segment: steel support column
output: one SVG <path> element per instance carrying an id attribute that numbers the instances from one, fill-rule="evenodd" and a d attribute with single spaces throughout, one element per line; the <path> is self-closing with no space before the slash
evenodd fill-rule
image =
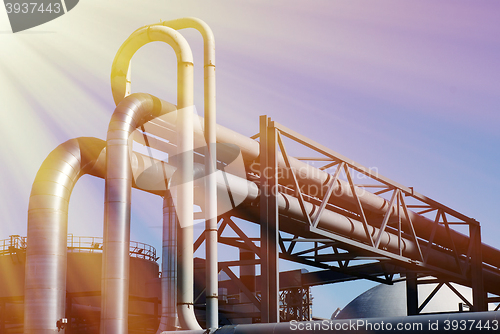
<path id="1" fill-rule="evenodd" d="M 477 312 L 483 311 L 487 311 L 487 296 L 484 289 L 483 272 L 482 260 L 481 237 L 480 227 L 479 223 L 475 222 L 469 224 L 469 231 L 471 247 L 471 279 L 473 294 L 473 302 L 472 311 Z"/>
<path id="2" fill-rule="evenodd" d="M 275 322 L 279 322 L 279 276 L 278 261 L 279 251 L 278 232 L 279 228 L 278 221 L 278 209 L 276 196 L 278 189 L 277 160 L 277 130 L 270 123 L 270 119 L 265 116 L 260 116 L 260 165 L 261 193 L 260 202 L 261 248 L 261 293 L 262 297 L 261 304 L 261 323 Z"/>
<path id="3" fill-rule="evenodd" d="M 251 265 L 240 265 L 240 279 L 245 286 L 247 287 L 250 292 L 255 293 L 256 282 L 255 263 Z M 255 261 L 255 252 L 241 248 L 239 250 L 239 257 L 241 262 L 248 261 Z M 243 292 L 240 297 L 240 301 L 244 302 L 248 302 L 248 299 Z"/>
<path id="4" fill-rule="evenodd" d="M 407 304 L 407 316 L 414 315 L 418 315 L 418 293 L 417 278 L 417 274 L 413 272 L 408 272 L 406 275 L 406 282 Z"/>

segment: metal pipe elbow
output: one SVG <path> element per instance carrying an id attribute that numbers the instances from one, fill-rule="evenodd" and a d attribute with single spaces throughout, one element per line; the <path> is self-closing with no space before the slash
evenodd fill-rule
<path id="1" fill-rule="evenodd" d="M 28 229 L 27 234 L 29 242 L 26 258 L 25 295 L 25 310 L 24 329 L 25 333 L 52 333 L 56 331 L 56 321 L 65 316 L 67 252 L 67 236 L 68 206 L 72 190 L 80 177 L 85 174 L 95 173 L 103 169 L 102 159 L 98 159 L 105 147 L 105 141 L 94 138 L 82 137 L 69 140 L 53 150 L 43 162 L 34 180 L 29 201 L 28 216 Z"/>
<path id="2" fill-rule="evenodd" d="M 113 61 L 111 73 L 111 83 L 112 93 L 116 106 L 127 96 L 131 94 L 130 62 L 135 52 L 143 46 L 154 41 L 160 41 L 165 42 L 171 46 L 174 50 L 179 64 L 193 64 L 193 57 L 189 45 L 182 35 L 173 29 L 162 25 L 145 26 L 135 31 L 122 45 L 119 49 Z"/>

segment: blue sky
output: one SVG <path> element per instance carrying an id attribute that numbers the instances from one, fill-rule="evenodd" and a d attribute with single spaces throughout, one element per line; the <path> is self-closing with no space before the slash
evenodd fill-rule
<path id="1" fill-rule="evenodd" d="M 277 121 L 366 166 L 376 168 L 382 174 L 477 220 L 482 224 L 483 241 L 500 248 L 497 210 L 500 184 L 500 130 L 500 26 L 498 22 L 500 4 L 495 1 L 472 2 L 468 1 L 265 1 L 109 1 L 85 0 L 63 17 L 27 31 L 12 35 L 5 11 L 0 10 L 0 176 L 0 239 L 15 234 L 25 235 L 29 192 L 37 170 L 50 151 L 68 139 L 81 136 L 105 138 L 109 120 L 114 109 L 109 80 L 111 63 L 121 43 L 136 29 L 144 25 L 185 16 L 199 17 L 210 25 L 216 36 L 218 123 L 249 136 L 258 132 L 258 115 L 267 114 Z M 134 56 L 132 90 L 151 93 L 175 104 L 175 56 L 165 45 L 148 45 Z M 77 235 L 102 235 L 104 181 L 85 176 L 75 187 L 70 206 L 69 231 Z M 160 250 L 161 199 L 134 192 L 132 239 L 152 244 Z M 316 305 L 314 315 L 328 317 L 338 307 L 342 307 L 369 284 L 313 289 Z M 185 31 L 195 55 L 196 108 L 202 112 L 202 67 L 201 38 L 195 32 Z"/>

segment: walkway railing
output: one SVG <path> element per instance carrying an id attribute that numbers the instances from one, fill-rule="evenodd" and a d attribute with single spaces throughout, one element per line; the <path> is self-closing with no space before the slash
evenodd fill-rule
<path id="1" fill-rule="evenodd" d="M 82 252 L 87 253 L 102 252 L 103 246 L 103 238 L 101 237 L 73 236 L 72 234 L 68 234 L 67 244 L 69 252 Z M 140 258 L 156 262 L 159 258 L 156 254 L 156 249 L 152 246 L 147 244 L 134 241 L 131 241 L 129 251 L 131 257 Z M 23 251 L 27 248 L 27 237 L 22 237 L 18 235 L 12 235 L 7 239 L 0 240 L 0 255 L 14 253 L 20 250 Z"/>

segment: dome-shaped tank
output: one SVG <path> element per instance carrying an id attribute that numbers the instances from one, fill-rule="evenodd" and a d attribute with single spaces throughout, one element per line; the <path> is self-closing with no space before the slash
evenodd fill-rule
<path id="1" fill-rule="evenodd" d="M 364 292 L 353 300 L 342 310 L 338 314 L 335 318 L 341 319 L 388 317 L 407 316 L 406 291 L 406 281 L 400 281 L 392 285 L 380 284 Z M 447 312 L 458 312 L 463 300 L 444 284 L 436 294 L 422 310 L 423 313 Z M 427 297 L 438 284 L 422 284 L 418 286 L 418 294 L 419 306 Z M 452 286 L 460 292 L 468 301 L 472 301 L 472 289 L 452 283 Z"/>

